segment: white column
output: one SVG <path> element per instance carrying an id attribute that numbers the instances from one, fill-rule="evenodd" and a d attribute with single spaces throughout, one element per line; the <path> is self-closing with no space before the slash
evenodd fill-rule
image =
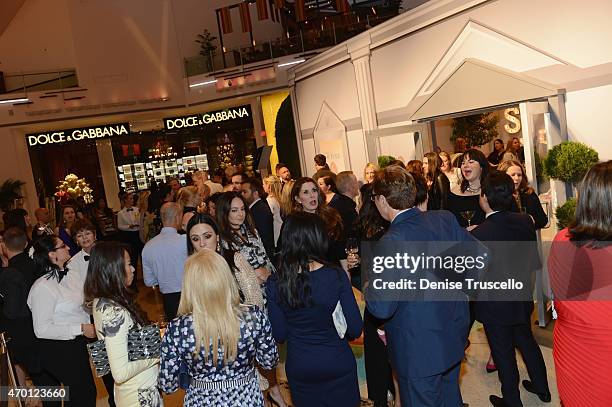
<path id="1" fill-rule="evenodd" d="M 380 149 L 378 138 L 371 132 L 378 128 L 374 95 L 370 63 L 370 36 L 361 36 L 348 41 L 348 49 L 354 68 L 356 86 L 358 95 L 358 99 L 366 152 L 369 161 L 376 162 Z"/>

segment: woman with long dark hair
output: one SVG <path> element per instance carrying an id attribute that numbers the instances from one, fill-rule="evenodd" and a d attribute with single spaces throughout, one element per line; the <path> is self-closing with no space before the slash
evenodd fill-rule
<path id="1" fill-rule="evenodd" d="M 86 301 L 92 302 L 94 321 L 98 338 L 104 340 L 112 376 L 115 382 L 114 395 L 117 406 L 160 406 L 162 403 L 157 384 L 159 357 L 133 361 L 128 360 L 128 331 L 135 327 L 142 327 L 148 323 L 146 316 L 135 303 L 133 293 L 129 289 L 133 279 L 135 270 L 131 263 L 128 246 L 113 242 L 100 242 L 92 248 L 84 290 Z"/>
<path id="2" fill-rule="evenodd" d="M 361 316 L 349 282 L 342 270 L 330 265 L 325 260 L 329 241 L 322 218 L 312 213 L 300 211 L 286 218 L 282 234 L 283 244 L 279 272 L 271 278 L 267 287 L 268 309 L 275 339 L 279 342 L 288 342 L 286 370 L 293 402 L 296 407 L 327 405 L 353 407 L 359 405 L 360 400 L 355 359 L 347 339 L 358 337 L 362 328 Z M 339 305 L 346 320 L 346 331 L 341 337 L 332 320 L 332 315 Z"/>
<path id="3" fill-rule="evenodd" d="M 598 163 L 590 169 L 579 186 L 575 219 L 568 228 L 559 231 L 553 242 L 548 262 L 548 268 L 554 296 L 554 303 L 558 316 L 554 329 L 553 350 L 558 390 L 562 405 L 566 407 L 589 406 L 612 406 L 612 393 L 609 386 L 612 381 L 612 300 L 612 274 L 609 267 L 612 262 L 612 161 Z"/>
<path id="4" fill-rule="evenodd" d="M 86 347 L 86 338 L 95 338 L 95 326 L 89 323 L 90 317 L 83 307 L 82 294 L 71 289 L 66 275 L 69 271 L 65 266 L 70 258 L 68 246 L 56 235 L 40 237 L 34 244 L 34 260 L 42 277 L 38 278 L 30 290 L 27 302 L 32 312 L 34 333 L 39 340 L 42 370 L 47 382 L 46 386 L 58 386 L 62 384 L 70 388 L 70 401 L 65 401 L 63 406 L 90 407 L 96 406 L 96 390 L 89 362 L 89 357 Z"/>
<path id="5" fill-rule="evenodd" d="M 293 204 L 292 213 L 304 212 L 316 214 L 323 220 L 328 237 L 330 241 L 327 256 L 327 260 L 340 264 L 346 258 L 345 245 L 346 247 L 344 228 L 341 217 L 337 210 L 326 204 L 317 184 L 312 178 L 302 177 L 297 180 L 293 186 L 291 192 L 291 199 Z M 283 244 L 282 232 L 281 234 L 280 244 Z"/>
<path id="6" fill-rule="evenodd" d="M 461 169 L 462 180 L 460 185 L 453 187 L 448 196 L 448 205 L 447 209 L 455 215 L 460 225 L 471 229 L 484 221 L 485 215 L 479 204 L 479 200 L 481 193 L 481 182 L 487 175 L 489 171 L 489 164 L 485 156 L 480 150 L 474 149 L 469 149 L 462 156 L 459 165 Z"/>
<path id="7" fill-rule="evenodd" d="M 535 192 L 533 188 L 531 188 L 527 179 L 524 167 L 519 161 L 512 160 L 510 161 L 505 161 L 499 164 L 498 170 L 504 172 L 512 178 L 515 186 L 514 195 L 514 199 L 512 205 L 511 210 L 515 212 L 525 212 L 533 218 L 535 229 L 542 229 L 548 222 L 548 218 L 542 207 L 538 196 Z"/>
<path id="8" fill-rule="evenodd" d="M 427 210 L 438 210 L 447 208 L 447 201 L 450 190 L 450 183 L 446 175 L 441 170 L 441 166 L 442 162 L 438 154 L 433 152 L 429 152 L 424 155 L 423 162 L 423 171 L 427 184 L 428 197 L 427 206 Z"/>
<path id="9" fill-rule="evenodd" d="M 505 151 L 504 147 L 504 143 L 503 140 L 499 139 L 495 139 L 493 144 L 494 148 L 492 152 L 488 155 L 487 159 L 490 164 L 494 166 L 497 166 L 502 160 Z"/>

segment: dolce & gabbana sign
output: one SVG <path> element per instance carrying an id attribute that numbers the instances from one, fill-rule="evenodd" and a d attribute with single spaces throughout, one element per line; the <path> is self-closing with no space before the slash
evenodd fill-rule
<path id="1" fill-rule="evenodd" d="M 93 139 L 104 138 L 129 134 L 129 123 L 121 123 L 117 124 L 112 124 L 101 126 L 89 127 L 63 130 L 51 131 L 42 133 L 28 134 L 26 136 L 27 144 L 31 147 L 55 144 L 60 144 L 68 142 L 76 142 L 84 140 Z"/>
<path id="2" fill-rule="evenodd" d="M 246 105 L 233 108 L 199 114 L 164 119 L 164 125 L 166 130 L 180 129 L 212 124 L 238 119 L 251 117 L 250 105 Z"/>

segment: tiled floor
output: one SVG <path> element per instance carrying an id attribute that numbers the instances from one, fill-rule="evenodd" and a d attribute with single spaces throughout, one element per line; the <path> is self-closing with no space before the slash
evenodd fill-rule
<path id="1" fill-rule="evenodd" d="M 489 407 L 488 398 L 491 393 L 501 396 L 499 382 L 496 374 L 487 374 L 484 369 L 489 356 L 489 348 L 481 325 L 476 322 L 470 336 L 471 345 L 467 351 L 465 360 L 461 370 L 461 389 L 464 401 L 472 407 Z M 541 406 L 560 407 L 556 385 L 552 355 L 552 351 L 549 347 L 541 346 L 548 372 L 548 378 L 553 399 L 552 403 L 543 403 L 534 395 L 522 390 L 521 395 L 523 403 L 526 407 L 536 407 Z M 155 320 L 162 314 L 161 296 L 156 297 L 152 290 L 146 287 L 141 287 L 139 292 L 138 301 L 147 312 L 150 319 Z M 361 393 L 363 398 L 367 398 L 367 393 L 363 360 L 363 346 L 353 346 L 357 361 Z M 97 407 L 108 406 L 106 390 L 100 380 L 96 380 L 98 391 L 98 400 Z M 176 393 L 164 398 L 166 407 L 182 406 L 183 393 Z M 538 333 L 537 337 L 542 337 L 544 343 L 548 342 L 549 330 L 542 330 L 535 328 Z M 522 379 L 528 378 L 525 367 L 519 355 L 519 369 Z M 284 366 L 281 362 L 278 371 L 280 380 L 285 381 Z M 286 393 L 286 400 L 290 399 L 288 388 L 283 386 Z M 363 403 L 364 406 L 370 403 Z"/>

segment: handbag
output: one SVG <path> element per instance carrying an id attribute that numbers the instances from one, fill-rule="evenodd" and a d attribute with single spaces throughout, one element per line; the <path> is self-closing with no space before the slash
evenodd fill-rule
<path id="1" fill-rule="evenodd" d="M 159 327 L 155 324 L 142 327 L 133 328 L 128 331 L 128 357 L 129 361 L 134 361 L 155 358 L 159 358 L 160 352 L 161 337 Z M 104 339 L 103 339 L 87 344 L 88 351 L 95 368 L 97 377 L 101 377 L 111 372 Z"/>
<path id="2" fill-rule="evenodd" d="M 337 332 L 339 337 L 343 339 L 346 333 L 347 329 L 347 325 L 346 321 L 340 301 L 339 300 L 332 314 L 332 318 Z"/>

